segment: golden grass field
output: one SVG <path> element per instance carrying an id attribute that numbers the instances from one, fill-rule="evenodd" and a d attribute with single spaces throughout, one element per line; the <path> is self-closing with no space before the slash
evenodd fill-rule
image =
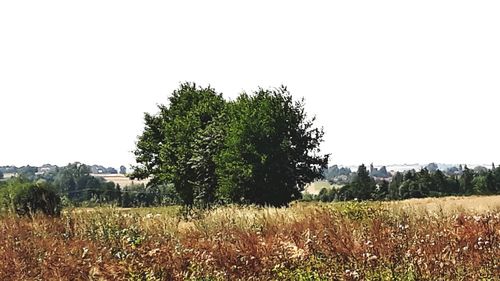
<path id="1" fill-rule="evenodd" d="M 401 209 L 409 211 L 415 211 L 440 212 L 442 211 L 449 214 L 464 212 L 464 213 L 471 212 L 486 212 L 490 211 L 495 212 L 500 212 L 500 195 L 496 195 L 492 196 L 474 196 L 462 197 L 454 196 L 439 198 L 433 198 L 411 199 L 399 201 L 394 201 L 387 203 L 390 206 L 397 209 Z"/>
<path id="2" fill-rule="evenodd" d="M 132 180 L 128 177 L 126 175 L 120 174 L 90 174 L 93 176 L 102 178 L 106 180 L 107 181 L 112 182 L 116 184 L 119 184 L 121 188 L 128 186 L 136 184 L 147 184 L 149 180 Z"/>
<path id="3" fill-rule="evenodd" d="M 66 209 L 60 218 L 42 217 L 22 218 L 11 215 L 0 215 L 0 280 L 500 280 L 500 196 L 482 197 L 453 197 L 409 200 L 393 202 L 297 203 L 287 208 L 275 208 L 248 206 L 225 206 L 206 211 L 193 212 L 187 217 L 181 215 L 180 207 L 121 209 L 111 207 L 79 209 Z"/>
<path id="4" fill-rule="evenodd" d="M 325 188 L 327 189 L 331 189 L 332 187 L 339 188 L 342 186 L 340 185 L 333 185 L 331 184 L 327 181 L 317 181 L 307 185 L 305 188 L 305 192 L 314 195 L 318 195 L 321 190 L 321 189 Z"/>

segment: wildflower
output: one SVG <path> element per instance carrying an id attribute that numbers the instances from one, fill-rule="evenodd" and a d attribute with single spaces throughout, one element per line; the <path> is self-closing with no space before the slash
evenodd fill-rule
<path id="1" fill-rule="evenodd" d="M 446 252 L 450 251 L 451 247 L 450 249 L 450 245 L 447 245 L 442 251 L 442 253 L 446 253 Z"/>
<path id="2" fill-rule="evenodd" d="M 312 238 L 315 236 L 311 236 L 310 230 L 308 228 L 304 235 L 306 239 L 305 244 L 308 246 L 310 246 L 313 242 Z"/>
<path id="3" fill-rule="evenodd" d="M 305 253 L 306 252 L 302 249 L 301 249 L 291 242 L 285 242 L 287 243 L 282 242 L 281 244 L 290 256 L 292 259 L 296 259 L 304 257 Z"/>
<path id="4" fill-rule="evenodd" d="M 159 248 L 155 248 L 157 249 L 150 250 L 148 253 L 149 256 L 153 256 L 157 254 L 160 250 Z"/>
<path id="5" fill-rule="evenodd" d="M 123 259 L 127 256 L 126 255 L 125 253 L 121 251 L 117 251 L 114 256 L 118 259 Z"/>
<path id="6" fill-rule="evenodd" d="M 84 259 L 89 251 L 90 250 L 86 247 L 83 248 L 82 259 Z"/>
<path id="7" fill-rule="evenodd" d="M 345 272 L 345 276 L 346 275 L 349 277 L 353 277 L 351 278 L 358 279 L 359 277 L 359 273 L 357 271 L 353 270 L 354 271 L 348 270 L 346 270 Z"/>

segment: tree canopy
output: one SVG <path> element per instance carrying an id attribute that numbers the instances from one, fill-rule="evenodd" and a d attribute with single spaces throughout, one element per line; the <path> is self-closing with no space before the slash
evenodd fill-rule
<path id="1" fill-rule="evenodd" d="M 231 202 L 282 205 L 301 197 L 301 192 L 306 184 L 322 177 L 322 170 L 327 167 L 328 155 L 319 156 L 319 146 L 323 137 L 323 130 L 313 127 L 313 119 L 309 120 L 304 110 L 303 101 L 294 102 L 291 95 L 285 87 L 276 89 L 270 90 L 260 89 L 252 95 L 243 94 L 235 101 L 228 105 L 228 120 L 224 144 L 218 157 L 218 174 L 220 181 L 220 195 Z"/>
<path id="2" fill-rule="evenodd" d="M 197 154 L 196 145 L 204 136 L 204 132 L 214 120 L 220 116 L 225 106 L 225 100 L 210 87 L 204 88 L 198 87 L 194 84 L 185 83 L 169 97 L 169 105 L 159 105 L 160 112 L 155 115 L 145 113 L 145 128 L 137 143 L 137 147 L 134 152 L 138 165 L 134 170 L 133 177 L 143 179 L 151 177 L 151 184 L 155 185 L 172 183 L 184 203 L 188 205 L 192 205 L 198 194 L 196 187 L 201 184 L 198 176 L 202 168 L 195 165 Z M 214 185 L 215 173 L 209 173 L 207 181 L 213 182 L 209 185 Z M 206 189 L 214 188 L 211 186 Z"/>
<path id="3" fill-rule="evenodd" d="M 191 83 L 185 83 L 169 97 L 169 105 L 159 105 L 159 113 L 155 115 L 145 113 L 145 130 L 139 138 L 135 152 L 137 164 L 131 177 L 138 178 L 151 178 L 153 184 L 173 184 L 183 203 L 187 205 L 198 204 L 211 204 L 216 202 L 266 204 L 279 206 L 301 197 L 301 192 L 307 183 L 322 177 L 322 171 L 327 167 L 328 155 L 320 155 L 319 146 L 323 139 L 323 130 L 314 127 L 314 119 L 308 119 L 304 109 L 304 101 L 294 101 L 286 87 L 268 90 L 260 89 L 252 94 L 243 93 L 234 101 L 226 101 L 214 89 L 199 87 Z"/>

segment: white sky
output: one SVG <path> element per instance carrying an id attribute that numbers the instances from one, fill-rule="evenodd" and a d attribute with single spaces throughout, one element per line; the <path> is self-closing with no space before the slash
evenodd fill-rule
<path id="1" fill-rule="evenodd" d="M 229 98 L 234 98 L 240 91 L 285 84 L 297 98 L 305 96 L 307 112 L 317 116 L 317 126 L 324 126 L 326 137 L 322 151 L 332 154 L 331 164 L 443 162 L 450 163 L 484 163 L 499 162 L 500 26 L 500 1 L 244 1 L 16 1 L 0 1 L 0 165 L 40 165 L 44 163 L 63 165 L 73 161 L 111 166 L 132 163 L 135 142 L 143 127 L 143 112 L 156 112 L 156 103 L 165 103 L 169 94 L 183 81 L 192 81 L 202 85 L 210 84 Z"/>

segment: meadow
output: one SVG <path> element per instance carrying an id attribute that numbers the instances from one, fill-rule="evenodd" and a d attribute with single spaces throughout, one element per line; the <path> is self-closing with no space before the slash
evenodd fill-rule
<path id="1" fill-rule="evenodd" d="M 225 206 L 206 211 L 194 212 L 187 218 L 178 207 L 124 209 L 108 207 L 66 209 L 60 218 L 50 218 L 37 215 L 31 218 L 6 215 L 0 216 L 0 280 L 500 280 L 500 196 L 484 197 L 451 197 L 436 199 L 416 199 L 393 202 L 294 203 L 288 208 Z"/>

